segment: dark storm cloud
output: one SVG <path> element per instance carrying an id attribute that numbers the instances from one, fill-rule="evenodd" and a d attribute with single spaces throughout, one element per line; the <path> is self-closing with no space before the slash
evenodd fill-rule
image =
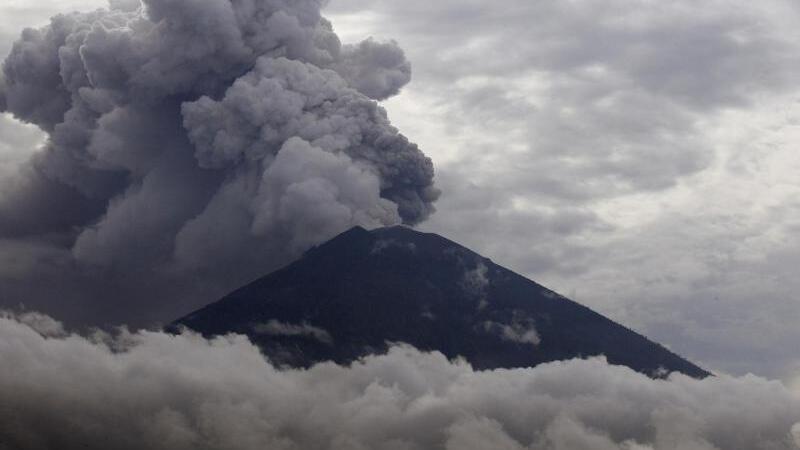
<path id="1" fill-rule="evenodd" d="M 232 335 L 209 341 L 191 333 L 177 336 L 154 332 L 122 333 L 115 337 L 100 332 L 88 338 L 65 333 L 61 325 L 46 316 L 30 313 L 17 317 L 2 315 L 0 324 L 0 446 L 22 450 L 43 448 L 76 449 L 261 449 L 422 449 L 663 450 L 793 450 L 800 446 L 800 398 L 779 383 L 755 377 L 714 377 L 699 381 L 675 373 L 665 380 L 653 380 L 623 367 L 611 366 L 601 359 L 563 361 L 526 369 L 477 372 L 463 361 L 449 361 L 439 353 L 427 354 L 399 346 L 382 356 L 371 356 L 346 368 L 326 363 L 307 370 L 279 370 L 272 366 L 245 337 Z"/>
<path id="2" fill-rule="evenodd" d="M 343 47 L 327 21 L 320 16 L 321 2 L 268 0 L 209 1 L 112 1 L 111 8 L 56 16 L 46 28 L 24 30 L 4 63 L 0 80 L 0 108 L 49 134 L 43 149 L 12 179 L 6 179 L 0 195 L 0 242 L 6 249 L 28 248 L 14 240 L 37 246 L 50 243 L 60 262 L 57 271 L 49 261 L 20 255 L 31 264 L 30 281 L 44 276 L 47 284 L 61 284 L 47 275 L 84 280 L 85 289 L 60 294 L 70 297 L 86 296 L 95 299 L 95 320 L 125 320 L 125 312 L 148 310 L 153 302 L 173 314 L 290 260 L 303 250 L 354 225 L 372 227 L 402 223 L 415 224 L 427 218 L 436 199 L 431 161 L 389 123 L 385 111 L 373 101 L 395 95 L 410 79 L 410 65 L 396 43 L 371 40 Z M 169 307 L 164 286 L 180 297 L 195 297 L 175 286 L 192 283 L 198 277 L 216 289 L 179 307 Z M 9 289 L 3 302 L 19 301 L 42 307 L 54 300 Z M 0 286 L 14 282 L 0 266 Z M 132 290 L 150 299 L 130 303 Z M 113 317 L 100 314 L 103 309 L 117 310 Z M 106 295 L 109 288 L 123 298 Z"/>

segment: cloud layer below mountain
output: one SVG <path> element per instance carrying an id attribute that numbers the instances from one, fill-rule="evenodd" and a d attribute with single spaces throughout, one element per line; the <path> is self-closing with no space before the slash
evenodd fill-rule
<path id="1" fill-rule="evenodd" d="M 273 367 L 245 337 L 234 335 L 208 340 L 193 334 L 171 335 L 158 332 L 122 332 L 114 336 L 99 332 L 87 337 L 67 333 L 57 321 L 37 313 L 5 314 L 0 319 L 0 435 L 1 448 L 28 449 L 248 449 L 491 449 L 768 450 L 799 448 L 800 398 L 778 382 L 753 377 L 718 377 L 696 380 L 675 373 L 666 380 L 653 380 L 623 367 L 611 366 L 601 359 L 577 360 L 543 365 L 535 368 L 478 372 L 462 361 L 448 361 L 439 353 L 426 354 L 407 347 L 395 347 L 386 355 L 369 357 L 347 368 L 327 363 L 305 370 L 286 370 Z"/>

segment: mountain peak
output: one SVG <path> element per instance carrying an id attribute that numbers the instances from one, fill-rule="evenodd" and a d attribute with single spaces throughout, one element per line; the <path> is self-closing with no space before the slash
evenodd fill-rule
<path id="1" fill-rule="evenodd" d="M 386 351 L 390 343 L 406 343 L 426 351 L 438 350 L 450 358 L 463 357 L 478 369 L 526 367 L 549 361 L 603 355 L 612 363 L 624 365 L 653 377 L 674 370 L 699 378 L 709 373 L 634 332 L 441 236 L 401 226 L 371 230 L 355 227 L 305 253 L 301 259 L 234 292 L 215 303 L 174 323 L 210 335 L 235 332 L 248 335 L 275 363 L 304 367 L 324 360 L 347 364 L 367 354 Z"/>

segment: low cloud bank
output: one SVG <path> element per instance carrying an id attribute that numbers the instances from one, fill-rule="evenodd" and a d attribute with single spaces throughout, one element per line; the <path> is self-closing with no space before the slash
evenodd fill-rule
<path id="1" fill-rule="evenodd" d="M 227 449 L 489 449 L 739 449 L 799 449 L 800 399 L 780 383 L 751 376 L 737 378 L 721 376 L 700 381 L 676 374 L 665 380 L 653 380 L 622 367 L 611 366 L 601 359 L 577 360 L 544 365 L 531 369 L 476 371 L 463 361 L 449 361 L 439 353 L 422 353 L 409 347 L 395 347 L 386 355 L 369 357 L 349 368 L 326 363 L 307 370 L 280 370 L 273 367 L 245 337 L 234 335 L 208 340 L 194 334 L 175 335 L 146 331 L 84 336 L 65 334 L 42 316 L 4 314 L 0 324 L 0 449 Z"/>

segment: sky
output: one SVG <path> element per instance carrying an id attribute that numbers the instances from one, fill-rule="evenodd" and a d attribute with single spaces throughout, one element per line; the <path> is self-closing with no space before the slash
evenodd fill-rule
<path id="1" fill-rule="evenodd" d="M 800 67 L 799 9 L 794 2 L 676 1 L 506 1 L 430 1 L 330 0 L 323 12 L 345 44 L 373 37 L 385 43 L 377 65 L 398 55 L 390 50 L 399 46 L 411 67 L 411 81 L 407 85 L 402 67 L 387 77 L 388 91 L 370 91 L 370 80 L 361 80 L 360 90 L 381 101 L 392 124 L 432 159 L 439 196 L 419 188 L 424 205 L 408 206 L 420 229 L 439 233 L 639 331 L 705 367 L 734 375 L 753 373 L 794 383 L 800 369 L 795 343 L 800 341 L 800 281 L 795 275 L 800 249 L 795 237 L 800 226 L 799 161 L 793 153 L 800 134 L 800 91 L 794 77 Z M 1 241 L 0 270 L 16 305 L 27 291 L 50 295 L 50 282 L 66 292 L 58 302 L 27 301 L 28 306 L 66 318 L 81 306 L 80 289 L 65 286 L 84 283 L 40 267 L 42 262 L 65 258 L 50 245 L 64 237 L 51 235 L 48 240 L 14 237 L 9 231 Z M 11 0 L 0 5 L 0 53 L 7 54 L 23 26 L 43 26 L 54 13 L 106 6 L 105 2 L 84 0 L 26 2 Z M 45 137 L 40 131 L 4 115 L 0 119 L 0 175 L 6 182 L 22 171 Z M 283 257 L 260 263 L 259 269 L 284 264 L 291 255 L 331 234 L 332 228 L 318 228 L 329 217 L 287 222 L 303 232 Z M 96 264 L 105 264 L 112 237 L 88 233 L 69 251 Z M 377 225 L 403 221 L 412 214 L 375 208 L 381 202 L 354 194 L 347 207 L 362 211 Z M 156 311 L 140 321 L 164 320 L 195 305 L 190 301 L 175 301 L 179 306 L 137 305 L 136 310 Z M 217 249 L 191 246 L 185 250 L 187 264 L 226 261 Z M 360 170 L 348 161 L 332 161 L 319 168 L 331 177 Z M 198 121 L 210 110 L 231 105 L 197 105 Z M 359 171 L 362 181 L 353 192 L 378 181 Z M 200 223 L 194 242 L 201 242 L 210 225 Z M 240 275 L 226 273 L 219 294 Z M 295 160 L 314 151 L 297 144 Z M 109 303 L 109 316 L 131 310 Z M 293 160 L 286 156 L 279 165 L 291 174 Z M 141 254 L 135 263 L 150 264 L 152 256 Z M 418 212 L 434 203 L 436 213 Z M 31 274 L 44 282 L 32 287 Z"/>

